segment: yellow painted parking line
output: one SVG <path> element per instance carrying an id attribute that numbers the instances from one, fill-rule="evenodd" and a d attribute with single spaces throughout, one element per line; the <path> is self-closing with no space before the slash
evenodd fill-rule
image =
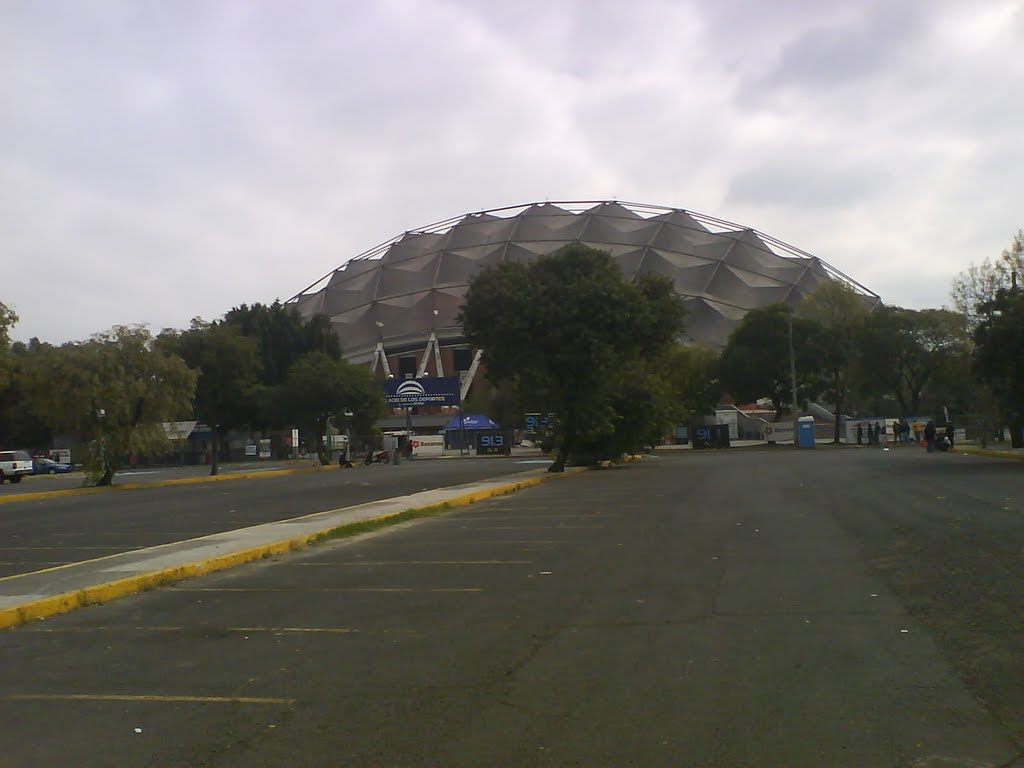
<path id="1" fill-rule="evenodd" d="M 570 525 L 560 525 L 514 526 L 477 526 L 476 529 L 482 531 L 528 530 L 550 530 L 554 528 L 558 530 L 599 530 L 605 526 L 599 525 L 590 526 Z"/>
<path id="2" fill-rule="evenodd" d="M 195 696 L 181 695 L 133 695 L 111 694 L 9 694 L 3 697 L 9 701 L 95 701 L 197 703 L 236 703 L 247 704 L 292 705 L 298 700 L 291 698 Z"/>
<path id="3" fill-rule="evenodd" d="M 153 531 L 147 530 L 143 531 L 135 530 L 113 531 L 97 531 L 90 535 L 95 538 L 107 537 L 112 538 L 144 535 L 148 537 L 175 537 L 183 536 L 195 538 L 212 535 L 218 532 L 211 523 L 211 529 L 206 529 L 199 531 L 184 531 L 180 530 L 168 531 Z M 233 523 L 221 523 L 224 525 L 238 524 L 238 520 Z M 107 546 L 109 548 L 120 545 L 115 543 Z M 147 546 L 156 546 L 149 543 Z M 173 541 L 177 541 L 176 537 Z"/>
<path id="4" fill-rule="evenodd" d="M 472 545 L 565 545 L 573 542 L 566 540 L 533 540 L 487 539 L 465 540 L 441 540 L 419 539 L 419 540 L 408 542 L 403 542 L 403 546 L 407 546 L 412 544 L 426 546 Z"/>
<path id="5" fill-rule="evenodd" d="M 149 633 L 171 633 L 194 632 L 208 629 L 212 631 L 241 633 L 306 634 L 343 634 L 364 633 L 368 631 L 372 634 L 419 634 L 413 630 L 397 630 L 377 629 L 365 630 L 349 627 L 274 627 L 270 626 L 244 627 L 208 628 L 204 626 L 106 626 L 47 627 L 32 625 L 19 630 L 24 633 L 55 634 L 84 634 L 108 632 L 126 633 L 130 632 Z"/>
<path id="6" fill-rule="evenodd" d="M 499 515 L 475 514 L 462 514 L 452 518 L 452 521 L 488 521 L 521 520 L 577 519 L 597 519 L 611 517 L 620 517 L 611 513 L 550 514 L 540 514 Z"/>
<path id="7" fill-rule="evenodd" d="M 22 632 L 33 633 L 64 634 L 95 633 L 110 631 L 123 632 L 130 631 L 153 632 L 175 632 L 184 631 L 186 627 L 150 626 L 118 627 L 96 626 L 47 627 L 36 625 L 29 625 L 22 629 Z"/>
<path id="8" fill-rule="evenodd" d="M 68 561 L 0 561 L 0 566 L 53 566 L 62 565 Z"/>
<path id="9" fill-rule="evenodd" d="M 317 633 L 340 634 L 358 633 L 360 630 L 352 628 L 331 628 L 309 627 L 230 627 L 225 630 L 232 632 L 267 633 Z"/>
<path id="10" fill-rule="evenodd" d="M 463 560 L 441 561 L 418 561 L 406 560 L 404 561 L 370 561 L 362 562 L 358 561 L 336 562 L 304 562 L 296 563 L 292 565 L 307 567 L 317 566 L 322 567 L 348 567 L 371 566 L 436 565 L 521 565 L 532 564 L 533 561 L 525 560 Z"/>
<path id="11" fill-rule="evenodd" d="M 29 551 L 77 550 L 109 550 L 115 548 L 111 546 L 92 546 L 70 545 L 56 545 L 54 546 L 37 546 L 15 547 L 0 547 L 0 551 L 6 552 Z"/>
<path id="12" fill-rule="evenodd" d="M 1024 459 L 1024 453 L 1020 452 L 971 447 L 956 447 L 951 450 L 956 453 L 986 457 L 991 457 L 1015 459 Z"/>
<path id="13" fill-rule="evenodd" d="M 340 592 L 405 593 L 425 592 L 430 593 L 442 593 L 481 592 L 483 588 L 475 587 L 445 588 L 376 587 L 334 587 L 312 588 L 281 588 L 277 587 L 255 588 L 205 588 L 171 587 L 168 591 L 192 593 L 296 593 L 317 593 L 321 592 L 332 593 Z"/>

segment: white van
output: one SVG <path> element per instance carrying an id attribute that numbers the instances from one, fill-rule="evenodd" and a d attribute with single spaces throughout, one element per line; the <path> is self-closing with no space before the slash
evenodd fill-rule
<path id="1" fill-rule="evenodd" d="M 15 483 L 19 483 L 24 475 L 28 475 L 32 473 L 32 461 L 30 456 L 26 451 L 17 450 L 13 451 L 0 451 L 0 485 L 5 480 Z"/>

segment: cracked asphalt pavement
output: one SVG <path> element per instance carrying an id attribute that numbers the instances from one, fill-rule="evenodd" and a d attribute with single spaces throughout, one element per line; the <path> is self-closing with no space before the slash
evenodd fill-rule
<path id="1" fill-rule="evenodd" d="M 506 497 L 35 623 L 0 634 L 0 764 L 6 768 L 59 765 L 236 766 L 814 766 L 1007 766 L 1020 759 L 1024 733 L 1024 531 L 1023 463 L 920 451 L 852 449 L 661 454 L 621 468 L 583 474 Z"/>

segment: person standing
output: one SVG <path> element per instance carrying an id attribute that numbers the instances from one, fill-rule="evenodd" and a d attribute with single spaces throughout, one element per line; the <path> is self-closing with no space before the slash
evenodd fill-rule
<path id="1" fill-rule="evenodd" d="M 863 442 L 863 423 L 858 422 L 856 429 L 856 444 L 860 446 Z"/>
<path id="2" fill-rule="evenodd" d="M 900 442 L 901 436 L 900 422 L 898 420 L 894 420 L 892 424 L 893 439 L 893 443 L 895 444 Z"/>
<path id="3" fill-rule="evenodd" d="M 924 435 L 927 451 L 930 453 L 935 451 L 935 447 L 936 427 L 933 420 L 929 420 L 924 429 Z"/>
<path id="4" fill-rule="evenodd" d="M 947 424 L 945 430 L 945 434 L 948 441 L 949 447 L 951 450 L 954 446 L 955 427 L 951 424 Z"/>
<path id="5" fill-rule="evenodd" d="M 922 438 L 922 426 L 919 420 L 915 419 L 912 424 L 912 428 L 914 435 L 914 439 L 915 443 L 920 443 Z"/>

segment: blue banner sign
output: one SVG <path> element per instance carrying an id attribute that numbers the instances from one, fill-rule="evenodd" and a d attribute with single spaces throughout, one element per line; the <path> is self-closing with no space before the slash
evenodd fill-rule
<path id="1" fill-rule="evenodd" d="M 460 405 L 460 383 L 458 377 L 425 377 L 414 379 L 390 379 L 384 382 L 385 399 L 389 407 L 411 407 L 433 405 Z"/>

